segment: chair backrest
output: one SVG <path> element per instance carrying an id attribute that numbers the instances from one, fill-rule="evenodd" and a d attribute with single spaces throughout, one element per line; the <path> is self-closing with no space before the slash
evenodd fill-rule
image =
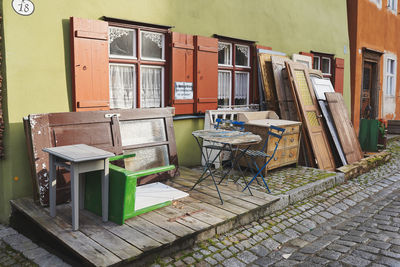
<path id="1" fill-rule="evenodd" d="M 261 150 L 261 151 L 265 151 L 265 149 L 267 146 L 270 138 L 276 138 L 277 140 L 275 143 L 275 147 L 272 155 L 270 155 L 272 159 L 278 147 L 279 143 L 282 138 L 283 134 L 286 131 L 284 130 L 286 129 L 275 126 L 272 125 L 268 127 L 267 137 L 264 144 L 262 149 Z"/>
<path id="2" fill-rule="evenodd" d="M 232 120 L 217 118 L 216 121 L 215 129 L 227 129 L 243 131 L 244 129 L 245 122 Z"/>

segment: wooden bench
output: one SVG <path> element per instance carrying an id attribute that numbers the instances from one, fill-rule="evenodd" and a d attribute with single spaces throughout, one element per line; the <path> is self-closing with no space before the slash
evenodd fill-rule
<path id="1" fill-rule="evenodd" d="M 162 166 L 139 171 L 130 171 L 114 164 L 109 164 L 109 220 L 121 225 L 128 219 L 141 214 L 172 204 L 172 201 L 181 198 L 188 196 L 188 194 L 159 182 L 152 183 L 139 186 L 137 181 L 143 177 L 169 171 L 175 169 L 175 165 Z M 101 188 L 98 179 L 99 173 L 92 173 L 86 176 L 85 195 L 85 209 L 86 209 L 100 216 L 102 215 L 101 204 Z M 122 160 L 129 157 L 133 157 L 136 155 L 128 155 L 118 156 L 110 158 L 110 162 Z"/>

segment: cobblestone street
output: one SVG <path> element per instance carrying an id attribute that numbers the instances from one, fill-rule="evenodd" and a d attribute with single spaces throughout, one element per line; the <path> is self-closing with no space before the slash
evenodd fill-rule
<path id="1" fill-rule="evenodd" d="M 296 203 L 250 224 L 238 228 L 227 233 L 197 244 L 190 249 L 184 250 L 168 257 L 158 259 L 152 266 L 270 266 L 319 266 L 323 265 L 334 266 L 400 266 L 400 174 L 398 165 L 400 142 L 396 141 L 391 144 L 392 159 L 387 163 L 367 173 L 315 196 Z"/>

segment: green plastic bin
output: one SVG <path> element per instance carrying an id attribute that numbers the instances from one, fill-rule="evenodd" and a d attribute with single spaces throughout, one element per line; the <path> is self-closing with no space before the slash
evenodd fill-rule
<path id="1" fill-rule="evenodd" d="M 378 138 L 379 132 L 378 125 L 379 127 L 378 120 L 365 119 L 361 119 L 360 125 L 359 138 L 360 145 L 363 151 L 375 152 L 378 151 Z"/>

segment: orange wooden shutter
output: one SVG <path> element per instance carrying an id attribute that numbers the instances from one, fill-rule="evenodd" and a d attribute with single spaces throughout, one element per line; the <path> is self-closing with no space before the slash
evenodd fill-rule
<path id="1" fill-rule="evenodd" d="M 71 60 L 73 83 L 73 111 L 100 110 L 109 110 L 109 78 L 108 55 L 108 23 L 103 21 L 70 17 L 71 37 Z"/>
<path id="2" fill-rule="evenodd" d="M 172 85 L 172 89 L 171 94 L 172 104 L 175 108 L 175 114 L 194 114 L 194 79 L 193 75 L 194 69 L 194 39 L 192 35 L 182 34 L 183 33 L 171 32 L 172 48 L 171 59 Z M 176 95 L 176 87 L 179 86 L 179 83 L 186 83 L 190 89 L 190 82 L 191 84 L 193 93 L 191 99 L 188 94 L 189 90 L 187 91 L 184 97 L 179 91 Z"/>
<path id="3" fill-rule="evenodd" d="M 343 95 L 344 77 L 344 59 L 340 58 L 335 58 L 335 70 L 334 85 L 335 91 Z"/>
<path id="4" fill-rule="evenodd" d="M 213 110 L 217 109 L 218 103 L 218 39 L 209 37 L 195 36 L 195 95 L 195 113 L 203 113 L 207 110 Z"/>

